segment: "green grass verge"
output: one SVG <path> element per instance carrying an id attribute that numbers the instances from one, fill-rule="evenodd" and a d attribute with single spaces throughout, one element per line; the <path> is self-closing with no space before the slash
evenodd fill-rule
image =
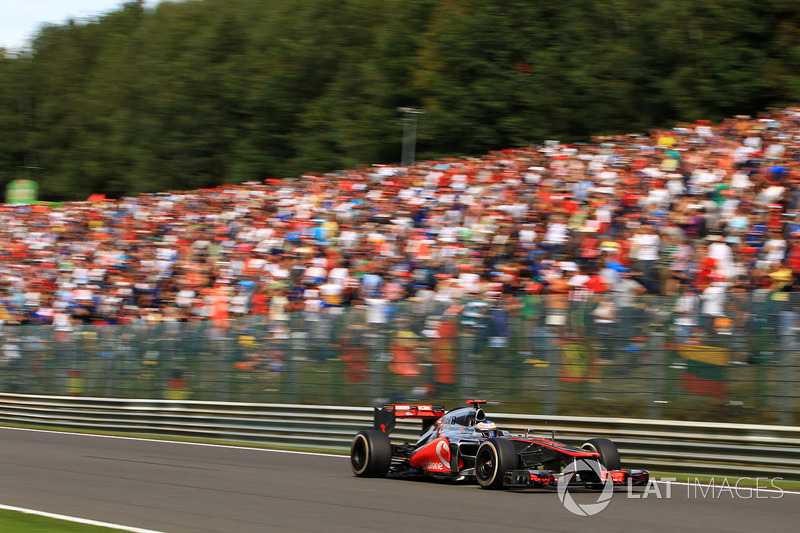
<path id="1" fill-rule="evenodd" d="M 117 531 L 117 529 L 88 525 L 15 511 L 0 510 L 0 530 L 9 532 L 20 533 L 95 533 Z"/>

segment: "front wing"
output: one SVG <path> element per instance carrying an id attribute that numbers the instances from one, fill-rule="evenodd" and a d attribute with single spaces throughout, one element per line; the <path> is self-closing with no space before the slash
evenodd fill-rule
<path id="1" fill-rule="evenodd" d="M 504 478 L 504 486 L 511 488 L 555 488 L 565 473 L 546 470 L 534 470 L 520 469 L 506 472 Z M 649 480 L 649 472 L 645 470 L 602 470 L 600 482 L 605 484 L 609 478 L 614 486 L 645 486 Z M 580 472 L 573 474 L 570 481 L 570 485 L 581 484 L 597 484 L 596 479 L 592 481 L 580 479 Z"/>

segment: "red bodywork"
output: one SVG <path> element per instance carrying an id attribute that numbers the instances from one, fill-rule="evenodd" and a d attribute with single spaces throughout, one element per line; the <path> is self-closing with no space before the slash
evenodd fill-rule
<path id="1" fill-rule="evenodd" d="M 384 408 L 386 411 L 393 412 L 396 418 L 404 418 L 437 419 L 445 414 L 444 408 L 440 406 L 426 405 L 385 405 Z"/>
<path id="2" fill-rule="evenodd" d="M 410 465 L 414 467 L 418 467 L 430 472 L 437 473 L 447 473 L 451 472 L 450 463 L 451 455 L 449 442 L 447 438 L 441 437 L 418 449 L 410 459 Z M 463 462 L 459 457 L 459 469 L 463 467 Z"/>

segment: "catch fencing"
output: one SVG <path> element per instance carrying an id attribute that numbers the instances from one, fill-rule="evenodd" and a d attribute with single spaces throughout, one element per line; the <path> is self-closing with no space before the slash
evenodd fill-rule
<path id="1" fill-rule="evenodd" d="M 725 316 L 677 313 L 675 298 L 637 298 L 632 306 L 617 306 L 615 319 L 605 322 L 596 311 L 604 300 L 580 302 L 518 299 L 502 305 L 498 301 L 467 301 L 458 307 L 416 302 L 384 303 L 379 316 L 370 307 L 326 308 L 318 311 L 289 313 L 282 321 L 253 315 L 225 321 L 145 322 L 121 325 L 78 325 L 65 331 L 46 326 L 3 326 L 0 330 L 0 393 L 228 402 L 363 406 L 392 401 L 422 401 L 454 405 L 474 396 L 501 403 L 505 411 L 557 416 L 578 415 L 790 425 L 800 425 L 800 407 L 797 400 L 798 358 L 794 293 L 770 305 L 770 294 L 742 293 L 740 301 L 731 299 Z"/>
<path id="2" fill-rule="evenodd" d="M 20 424 L 94 431 L 113 431 L 127 434 L 169 435 L 188 438 L 346 452 L 355 433 L 372 427 L 372 409 L 366 407 L 122 399 L 0 394 L 0 421 L 9 424 Z M 527 415 L 494 412 L 493 405 L 488 405 L 492 420 L 515 435 L 529 431 L 570 444 L 579 445 L 590 437 L 610 437 L 619 447 L 625 468 L 643 468 L 664 472 L 800 479 L 800 427 L 604 418 Z M 391 436 L 397 442 L 415 442 L 420 432 L 420 424 L 402 419 Z"/>

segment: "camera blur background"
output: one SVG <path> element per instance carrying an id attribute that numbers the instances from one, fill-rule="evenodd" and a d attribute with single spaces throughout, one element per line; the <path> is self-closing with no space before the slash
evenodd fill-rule
<path id="1" fill-rule="evenodd" d="M 508 408 L 557 414 L 598 414 L 787 423 L 798 423 L 796 334 L 800 262 L 800 110 L 790 105 L 800 99 L 800 4 L 789 1 L 569 1 L 561 3 L 423 0 L 206 0 L 162 3 L 128 2 L 97 16 L 43 26 L 26 45 L 5 48 L 0 59 L 0 186 L 11 186 L 0 214 L 0 388 L 25 393 L 357 404 L 407 398 L 446 402 L 477 396 L 503 400 Z M 413 144 L 418 163 L 397 165 L 401 158 Z"/>
<path id="2" fill-rule="evenodd" d="M 96 192 L 114 197 L 138 192 L 196 188 L 255 179 L 293 177 L 307 173 L 398 161 L 398 106 L 416 106 L 426 110 L 417 132 L 418 158 L 477 154 L 554 139 L 577 141 L 603 134 L 640 132 L 681 122 L 749 114 L 798 101 L 800 5 L 788 0 L 749 1 L 631 0 L 598 3 L 584 0 L 557 3 L 423 0 L 283 0 L 271 3 L 246 0 L 205 0 L 154 4 L 135 0 L 86 20 L 78 3 L 74 20 L 43 26 L 23 49 L 6 49 L 0 63 L 0 186 L 22 175 L 36 175 L 42 200 L 77 200 Z"/>

